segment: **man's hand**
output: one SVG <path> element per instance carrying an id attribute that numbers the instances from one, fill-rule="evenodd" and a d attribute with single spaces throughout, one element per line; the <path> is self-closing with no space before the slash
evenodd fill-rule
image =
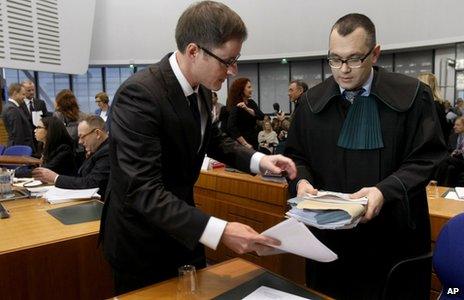
<path id="1" fill-rule="evenodd" d="M 285 171 L 290 179 L 294 179 L 297 173 L 295 164 L 292 160 L 288 158 L 281 155 L 267 155 L 262 157 L 259 163 L 260 170 L 263 174 L 267 170 L 273 173 L 278 174 L 282 173 L 282 171 Z"/>
<path id="2" fill-rule="evenodd" d="M 235 252 L 239 254 L 247 253 L 253 251 L 259 251 L 264 253 L 272 250 L 272 245 L 276 246 L 280 245 L 280 241 L 261 235 L 254 230 L 250 227 L 246 225 L 240 223 L 234 222 L 228 222 L 224 230 L 221 240 L 226 246 Z"/>
<path id="3" fill-rule="evenodd" d="M 54 183 L 55 177 L 59 175 L 58 174 L 49 169 L 41 167 L 37 168 L 35 168 L 32 172 L 32 174 L 33 178 L 41 181 L 45 183 Z"/>
<path id="4" fill-rule="evenodd" d="M 364 223 L 369 221 L 375 217 L 379 214 L 382 208 L 384 202 L 384 198 L 381 192 L 378 188 L 374 187 L 366 187 L 349 196 L 353 199 L 358 198 L 367 197 L 368 201 L 367 206 L 367 210 L 364 216 L 360 221 Z"/>
<path id="5" fill-rule="evenodd" d="M 307 193 L 313 195 L 317 195 L 318 191 L 318 190 L 313 187 L 308 181 L 303 179 L 298 182 L 297 189 L 297 196 L 300 197 L 304 196 Z"/>

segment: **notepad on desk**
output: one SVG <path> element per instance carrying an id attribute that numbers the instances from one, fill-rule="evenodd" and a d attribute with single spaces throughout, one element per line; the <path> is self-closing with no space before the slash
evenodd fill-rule
<path id="1" fill-rule="evenodd" d="M 98 192 L 99 188 L 85 189 L 64 189 L 55 187 L 51 187 L 43 196 L 50 204 L 55 204 L 62 203 L 79 200 L 86 200 L 94 198 L 100 198 L 97 192 Z"/>

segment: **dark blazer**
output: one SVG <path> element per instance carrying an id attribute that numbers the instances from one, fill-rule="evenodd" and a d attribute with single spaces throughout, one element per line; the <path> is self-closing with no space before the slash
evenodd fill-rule
<path id="1" fill-rule="evenodd" d="M 232 138 L 236 139 L 241 136 L 250 144 L 252 145 L 254 149 L 258 149 L 258 135 L 259 131 L 256 124 L 257 120 L 264 120 L 264 114 L 259 108 L 255 101 L 249 99 L 246 107 L 253 109 L 255 113 L 255 116 L 250 115 L 248 112 L 243 109 L 236 106 L 231 108 L 228 120 L 227 131 Z"/>
<path id="2" fill-rule="evenodd" d="M 33 99 L 33 111 L 41 111 L 42 113 L 42 117 L 45 117 L 49 115 L 48 112 L 45 101 L 44 101 L 40 99 Z M 33 124 L 32 121 L 32 116 L 25 102 L 23 102 L 20 106 L 20 107 L 27 116 L 31 123 L 31 125 Z"/>
<path id="3" fill-rule="evenodd" d="M 208 118 L 201 149 L 199 132 L 183 91 L 170 66 L 168 55 L 160 62 L 133 75 L 121 85 L 114 98 L 112 105 L 112 118 L 109 149 L 111 165 L 111 171 L 100 230 L 105 255 L 114 269 L 121 270 L 127 274 L 153 273 L 158 275 L 158 280 L 177 275 L 177 267 L 186 264 L 204 265 L 204 251 L 199 242 L 210 216 L 195 207 L 193 196 L 193 187 L 198 177 L 205 152 L 209 156 L 240 169 L 249 172 L 250 159 L 254 152 L 240 145 L 233 140 L 220 134 L 220 130 L 211 124 L 211 91 L 202 86 L 199 87 L 199 97 L 207 109 Z"/>
<path id="4" fill-rule="evenodd" d="M 3 110 L 2 116 L 6 128 L 8 133 L 8 146 L 17 145 L 26 145 L 31 147 L 34 153 L 35 148 L 33 141 L 33 131 L 30 123 L 27 116 L 20 107 L 18 107 L 8 100 L 7 103 Z"/>
<path id="5" fill-rule="evenodd" d="M 103 201 L 106 192 L 106 188 L 110 172 L 110 164 L 108 151 L 109 147 L 109 143 L 107 138 L 100 146 L 95 153 L 86 159 L 78 171 L 78 176 L 65 176 L 60 173 L 54 185 L 60 188 L 76 189 L 99 188 L 99 193 L 102 197 Z"/>
<path id="6" fill-rule="evenodd" d="M 44 162 L 42 166 L 51 170 L 61 175 L 76 175 L 76 167 L 75 163 L 74 150 L 72 146 L 67 144 L 63 144 L 59 146 L 55 150 L 51 152 L 47 158 L 44 157 Z"/>

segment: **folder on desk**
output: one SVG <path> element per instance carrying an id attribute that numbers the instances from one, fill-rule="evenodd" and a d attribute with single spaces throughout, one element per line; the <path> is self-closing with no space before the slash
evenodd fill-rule
<path id="1" fill-rule="evenodd" d="M 218 296 L 213 299 L 220 300 L 229 300 L 242 299 L 256 290 L 262 286 L 266 286 L 295 295 L 308 299 L 316 300 L 323 299 L 323 298 L 312 292 L 288 280 L 273 274 L 273 273 L 267 271 L 260 275 L 259 275 L 251 280 L 236 287 Z"/>
<path id="2" fill-rule="evenodd" d="M 66 225 L 70 225 L 75 224 L 100 220 L 103 207 L 103 203 L 96 200 L 80 204 L 69 206 L 48 210 L 47 212 L 62 223 Z"/>

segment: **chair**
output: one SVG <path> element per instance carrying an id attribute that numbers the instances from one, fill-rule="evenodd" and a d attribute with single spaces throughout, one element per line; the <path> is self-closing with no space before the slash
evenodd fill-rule
<path id="1" fill-rule="evenodd" d="M 6 147 L 5 146 L 0 144 L 0 155 L 2 155 Z"/>
<path id="2" fill-rule="evenodd" d="M 3 155 L 20 156 L 31 156 L 32 154 L 32 149 L 30 146 L 20 145 L 15 145 L 9 147 L 4 150 Z"/>
<path id="3" fill-rule="evenodd" d="M 383 290 L 382 299 L 386 300 L 391 299 L 399 299 L 401 295 L 404 299 L 404 295 L 401 292 L 407 289 L 402 287 L 408 287 L 412 285 L 417 285 L 416 282 L 423 282 L 424 278 L 418 278 L 417 275 L 422 273 L 427 276 L 426 280 L 430 280 L 430 274 L 432 259 L 432 251 L 423 255 L 418 256 L 406 259 L 399 262 L 392 267 L 387 277 L 386 283 Z M 430 286 L 425 290 L 419 290 L 413 291 L 414 295 L 408 295 L 406 299 L 429 299 Z M 418 270 L 423 270 L 423 272 L 418 272 Z"/>
<path id="4" fill-rule="evenodd" d="M 443 227 L 437 239 L 433 257 L 433 264 L 435 272 L 443 286 L 442 291 L 439 297 L 440 300 L 453 300 L 464 299 L 464 241 L 463 237 L 464 225 L 464 212 L 450 219 Z"/>

